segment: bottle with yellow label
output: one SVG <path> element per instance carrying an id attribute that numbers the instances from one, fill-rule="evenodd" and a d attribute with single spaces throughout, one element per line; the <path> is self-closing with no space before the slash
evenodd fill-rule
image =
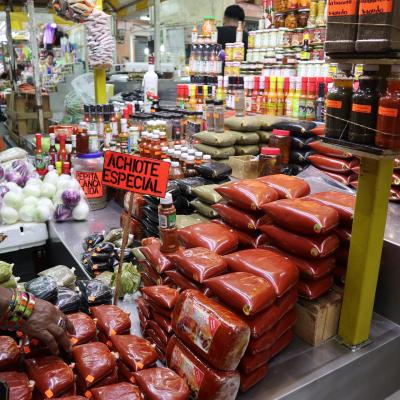
<path id="1" fill-rule="evenodd" d="M 276 115 L 277 113 L 277 96 L 276 89 L 277 81 L 277 77 L 271 75 L 270 80 L 270 87 L 268 95 L 267 114 L 270 115 Z"/>

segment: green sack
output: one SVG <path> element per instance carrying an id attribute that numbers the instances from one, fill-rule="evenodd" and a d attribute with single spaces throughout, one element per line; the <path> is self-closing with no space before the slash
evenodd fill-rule
<path id="1" fill-rule="evenodd" d="M 208 218 L 201 215 L 197 213 L 192 213 L 194 214 L 190 214 L 190 217 L 196 220 L 198 224 L 199 223 L 208 222 L 209 220 Z"/>
<path id="2" fill-rule="evenodd" d="M 236 137 L 236 145 L 251 145 L 258 144 L 260 140 L 260 138 L 257 132 L 241 132 L 231 131 Z"/>
<path id="3" fill-rule="evenodd" d="M 197 150 L 202 152 L 205 154 L 209 154 L 214 159 L 230 159 L 228 158 L 235 155 L 235 150 L 233 146 L 231 147 L 215 147 L 203 144 L 195 144 L 194 146 Z"/>
<path id="4" fill-rule="evenodd" d="M 219 202 L 222 201 L 222 196 L 214 190 L 220 185 L 214 184 L 210 185 L 206 185 L 197 187 L 192 189 L 192 193 L 198 197 L 202 202 L 209 204 L 214 204 Z"/>
<path id="5" fill-rule="evenodd" d="M 123 298 L 125 294 L 132 294 L 136 292 L 140 287 L 141 277 L 140 273 L 135 266 L 131 263 L 123 263 L 122 267 L 121 280 L 119 292 L 119 298 Z M 117 267 L 113 275 L 111 283 L 111 287 L 115 287 L 116 283 L 116 279 Z"/>
<path id="6" fill-rule="evenodd" d="M 211 218 L 216 218 L 218 217 L 218 213 L 212 208 L 208 205 L 204 203 L 197 199 L 189 203 L 200 213 L 200 214 L 206 217 Z"/>
<path id="7" fill-rule="evenodd" d="M 189 215 L 177 215 L 176 218 L 176 223 L 177 229 L 182 229 L 189 226 L 199 223 L 199 221 L 191 216 Z"/>
<path id="8" fill-rule="evenodd" d="M 251 155 L 255 156 L 259 155 L 260 151 L 259 146 L 255 145 L 249 145 L 247 146 L 235 146 L 235 151 L 237 156 L 247 155 Z"/>
<path id="9" fill-rule="evenodd" d="M 274 124 L 283 120 L 283 118 L 279 116 L 265 115 L 261 116 L 257 116 L 254 118 L 257 118 L 260 124 L 260 128 L 256 129 L 259 130 L 266 131 L 271 130 L 273 130 L 269 128 Z"/>
<path id="10" fill-rule="evenodd" d="M 133 248 L 132 251 L 135 257 L 135 259 L 139 261 L 146 260 L 146 258 L 142 253 L 139 248 L 140 247 L 135 247 L 137 248 Z"/>
<path id="11" fill-rule="evenodd" d="M 251 116 L 247 117 L 232 117 L 225 120 L 225 126 L 230 129 L 234 131 L 247 132 L 253 132 L 259 130 L 261 126 L 261 122 L 259 117 Z"/>
<path id="12" fill-rule="evenodd" d="M 272 131 L 267 131 L 259 130 L 261 131 L 257 131 L 257 133 L 259 137 L 260 143 L 269 143 L 270 136 L 272 135 Z"/>
<path id="13" fill-rule="evenodd" d="M 101 275 L 96 276 L 96 280 L 100 280 L 101 281 L 107 285 L 111 287 L 111 283 L 113 278 L 113 273 L 110 271 L 105 271 L 100 274 Z"/>
<path id="14" fill-rule="evenodd" d="M 76 277 L 74 273 L 75 269 L 71 267 L 71 269 L 66 266 L 62 265 L 58 265 L 56 266 L 41 272 L 37 275 L 42 276 L 46 276 L 51 278 L 56 281 L 58 286 L 62 286 L 71 288 L 75 288 Z"/>
<path id="15" fill-rule="evenodd" d="M 14 289 L 18 286 L 17 285 L 19 278 L 17 279 L 12 275 L 7 281 L 0 284 L 1 287 L 9 289 Z"/>
<path id="16" fill-rule="evenodd" d="M 10 264 L 6 262 L 2 261 L 0 261 L 0 283 L 6 282 L 7 281 L 11 278 L 14 264 Z"/>
<path id="17" fill-rule="evenodd" d="M 236 136 L 232 132 L 228 131 L 222 133 L 218 133 L 212 132 L 205 131 L 194 134 L 194 137 L 199 140 L 203 144 L 219 147 L 228 147 L 234 145 L 236 141 Z"/>

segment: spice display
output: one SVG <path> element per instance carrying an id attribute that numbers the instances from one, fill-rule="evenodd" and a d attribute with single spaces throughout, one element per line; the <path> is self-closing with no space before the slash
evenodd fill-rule
<path id="1" fill-rule="evenodd" d="M 109 337 L 119 334 L 124 334 L 130 331 L 131 326 L 131 322 L 128 314 L 124 312 L 119 308 L 113 305 L 99 305 L 101 306 L 92 307 L 90 310 L 91 313 L 96 320 L 98 329 L 104 334 Z"/>

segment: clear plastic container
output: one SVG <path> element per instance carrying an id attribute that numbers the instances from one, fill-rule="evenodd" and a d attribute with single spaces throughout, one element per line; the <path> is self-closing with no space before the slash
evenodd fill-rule
<path id="1" fill-rule="evenodd" d="M 224 132 L 224 119 L 225 111 L 223 103 L 223 101 L 216 101 L 214 107 L 214 130 L 216 133 L 220 133 Z"/>

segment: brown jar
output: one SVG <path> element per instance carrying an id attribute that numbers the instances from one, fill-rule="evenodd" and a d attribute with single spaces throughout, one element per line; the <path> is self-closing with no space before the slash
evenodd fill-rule
<path id="1" fill-rule="evenodd" d="M 285 0 L 274 0 L 274 9 L 276 13 L 285 12 L 287 8 L 287 1 Z"/>
<path id="2" fill-rule="evenodd" d="M 301 9 L 298 14 L 297 23 L 298 27 L 304 28 L 307 27 L 309 15 L 310 15 L 310 10 L 308 9 Z"/>
<path id="3" fill-rule="evenodd" d="M 277 13 L 276 15 L 275 13 L 274 26 L 274 27 L 278 29 L 281 28 L 285 27 L 285 14 L 283 13 Z"/>
<path id="4" fill-rule="evenodd" d="M 293 29 L 297 28 L 297 21 L 296 12 L 294 11 L 289 11 L 285 19 L 285 27 L 289 29 Z"/>

